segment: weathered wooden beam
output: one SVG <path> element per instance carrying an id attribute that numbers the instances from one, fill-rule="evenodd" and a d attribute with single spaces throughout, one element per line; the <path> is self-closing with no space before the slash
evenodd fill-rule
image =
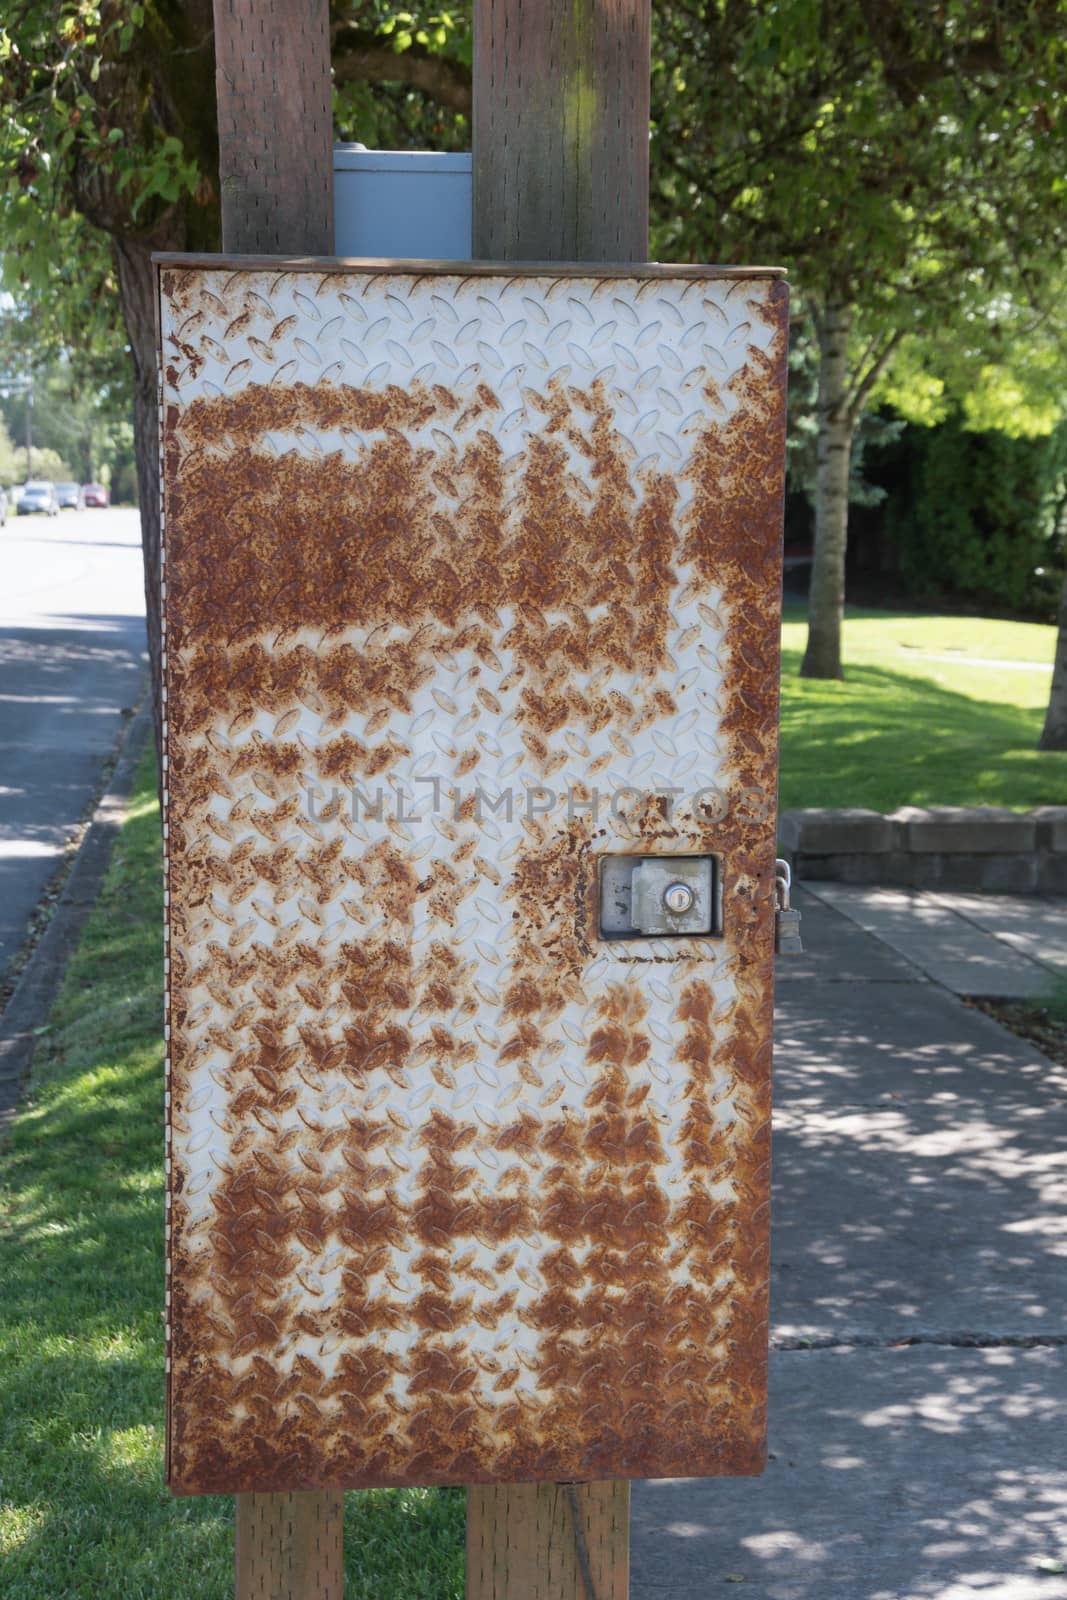
<path id="1" fill-rule="evenodd" d="M 632 262 L 647 260 L 650 57 L 650 0 L 475 0 L 473 83 L 473 253 L 478 260 Z M 626 1600 L 629 1590 L 629 1486 L 628 1482 L 472 1487 L 467 1495 L 466 1600 Z"/>
<path id="2" fill-rule="evenodd" d="M 330 254 L 333 250 L 333 145 L 328 7 L 325 0 L 214 0 L 223 251 L 232 254 Z M 236 1496 L 235 1600 L 342 1600 L 343 1502 L 340 1493 L 243 1494 Z"/>
<path id="3" fill-rule="evenodd" d="M 342 1495 L 333 1493 L 295 1492 L 291 1493 L 250 1493 L 236 1496 L 235 1600 L 341 1600 L 343 1585 Z"/>
<path id="4" fill-rule="evenodd" d="M 327 0 L 214 0 L 223 251 L 236 254 L 331 254 L 333 249 L 333 147 L 329 23 Z"/>
<path id="5" fill-rule="evenodd" d="M 650 70 L 650 0 L 476 0 L 473 75 L 474 257 L 515 260 L 644 261 L 648 251 L 648 161 Z"/>
<path id="6" fill-rule="evenodd" d="M 629 1589 L 629 1482 L 619 1481 L 582 1484 L 549 1484 L 479 1487 L 468 1491 L 466 1545 L 466 1589 L 468 1600 L 600 1600 L 627 1600 Z"/>

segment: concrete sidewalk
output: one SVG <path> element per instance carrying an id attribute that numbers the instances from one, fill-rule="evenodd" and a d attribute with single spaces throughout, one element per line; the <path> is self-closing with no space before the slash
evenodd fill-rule
<path id="1" fill-rule="evenodd" d="M 813 901 L 841 914 L 905 960 L 916 977 L 924 977 L 962 995 L 984 995 L 1005 998 L 1039 997 L 1058 981 L 1067 981 L 1067 900 L 1036 896 L 983 895 L 851 886 L 831 883 L 805 884 L 806 919 L 813 924 Z"/>
<path id="2" fill-rule="evenodd" d="M 833 892 L 800 893 L 807 955 L 779 965 L 775 1142 L 776 1203 L 772 1267 L 771 1461 L 763 1479 L 645 1483 L 633 1489 L 633 1600 L 700 1600 L 721 1590 L 774 1600 L 1038 1600 L 1067 1600 L 1067 1578 L 1047 1568 L 1067 1556 L 1067 1237 L 1064 1184 L 1067 1074 L 952 994 L 938 963 L 959 968 L 961 948 L 907 936 L 899 906 L 877 905 L 870 890 Z M 1007 967 L 1042 960 L 1002 935 L 1034 926 L 1005 903 L 936 908 L 1000 945 Z M 1067 942 L 1065 910 L 1045 904 L 1040 949 L 1055 956 Z M 995 964 L 984 944 L 969 971 L 984 970 L 994 993 Z M 896 925 L 868 932 L 872 906 Z M 967 943 L 971 935 L 949 921 L 950 938 Z"/>

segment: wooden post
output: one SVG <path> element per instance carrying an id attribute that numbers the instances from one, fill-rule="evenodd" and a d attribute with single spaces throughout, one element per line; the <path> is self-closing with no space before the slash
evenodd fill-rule
<path id="1" fill-rule="evenodd" d="M 634 262 L 647 260 L 650 57 L 650 0 L 475 0 L 473 95 L 473 250 L 477 258 L 534 261 Z M 467 1495 L 466 1600 L 626 1600 L 629 1589 L 629 1486 L 628 1482 L 471 1487 Z"/>
<path id="2" fill-rule="evenodd" d="M 333 145 L 329 18 L 326 0 L 214 0 L 216 72 L 223 251 L 228 254 L 331 254 L 333 250 Z"/>
<path id="3" fill-rule="evenodd" d="M 338 1493 L 295 1492 L 291 1493 L 249 1493 L 236 1496 L 235 1595 L 238 1600 L 328 1600 L 340 1600 L 343 1587 L 342 1554 L 343 1497 Z"/>
<path id="4" fill-rule="evenodd" d="M 648 259 L 648 161 L 650 74 L 650 0 L 476 0 L 473 75 L 473 247 L 475 257 L 495 260 L 625 262 Z"/>
<path id="5" fill-rule="evenodd" d="M 466 1593 L 469 1600 L 629 1600 L 629 1481 L 587 1483 L 480 1486 L 467 1490 Z"/>
<path id="6" fill-rule="evenodd" d="M 325 0 L 214 0 L 223 250 L 229 254 L 330 254 L 333 250 L 333 146 L 328 5 Z M 342 1600 L 343 1498 L 338 1492 L 249 1494 L 236 1495 L 235 1600 Z"/>

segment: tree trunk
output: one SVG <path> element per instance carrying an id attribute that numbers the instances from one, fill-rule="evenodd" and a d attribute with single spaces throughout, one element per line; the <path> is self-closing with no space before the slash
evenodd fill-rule
<path id="1" fill-rule="evenodd" d="M 809 596 L 809 634 L 800 674 L 805 677 L 842 678 L 841 633 L 845 586 L 845 562 L 847 539 L 849 470 L 854 423 L 848 408 L 848 342 L 853 310 L 843 300 L 829 298 L 825 305 L 819 331 L 820 357 L 818 401 L 818 430 L 814 559 Z"/>
<path id="2" fill-rule="evenodd" d="M 137 184 L 121 191 L 114 170 L 90 158 L 76 159 L 71 181 L 72 199 L 89 222 L 110 236 L 122 312 L 132 358 L 134 444 L 143 545 L 147 632 L 157 756 L 161 755 L 160 511 L 155 285 L 150 256 L 157 250 L 213 250 L 218 248 L 217 194 L 210 176 L 217 170 L 212 0 L 167 0 L 166 5 L 147 7 L 144 26 L 135 30 L 128 50 L 112 29 L 99 74 L 91 86 L 101 119 L 139 145 L 151 124 L 164 134 L 176 137 L 204 175 L 196 194 L 166 205 L 152 199 L 137 219 Z"/>
<path id="3" fill-rule="evenodd" d="M 147 634 L 158 770 L 161 770 L 162 662 L 160 619 L 160 499 L 155 286 L 151 257 L 153 250 L 181 248 L 181 243 L 170 235 L 183 230 L 171 224 L 165 236 L 115 235 L 113 245 L 123 314 L 132 356 L 135 449 L 144 564 Z"/>
<path id="4" fill-rule="evenodd" d="M 1065 571 L 1058 616 L 1058 636 L 1050 697 L 1043 729 L 1039 741 L 1039 748 L 1045 750 L 1067 750 L 1067 571 Z"/>

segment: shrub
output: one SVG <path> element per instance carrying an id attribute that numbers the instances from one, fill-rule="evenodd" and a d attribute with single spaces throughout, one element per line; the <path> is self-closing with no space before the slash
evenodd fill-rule
<path id="1" fill-rule="evenodd" d="M 1067 528 L 1067 423 L 1043 439 L 1012 438 L 1005 434 L 969 432 L 955 418 L 934 428 L 908 427 L 899 478 L 888 496 L 885 525 L 906 588 L 917 597 L 953 596 L 1049 621 L 1054 619 L 1064 563 Z"/>

